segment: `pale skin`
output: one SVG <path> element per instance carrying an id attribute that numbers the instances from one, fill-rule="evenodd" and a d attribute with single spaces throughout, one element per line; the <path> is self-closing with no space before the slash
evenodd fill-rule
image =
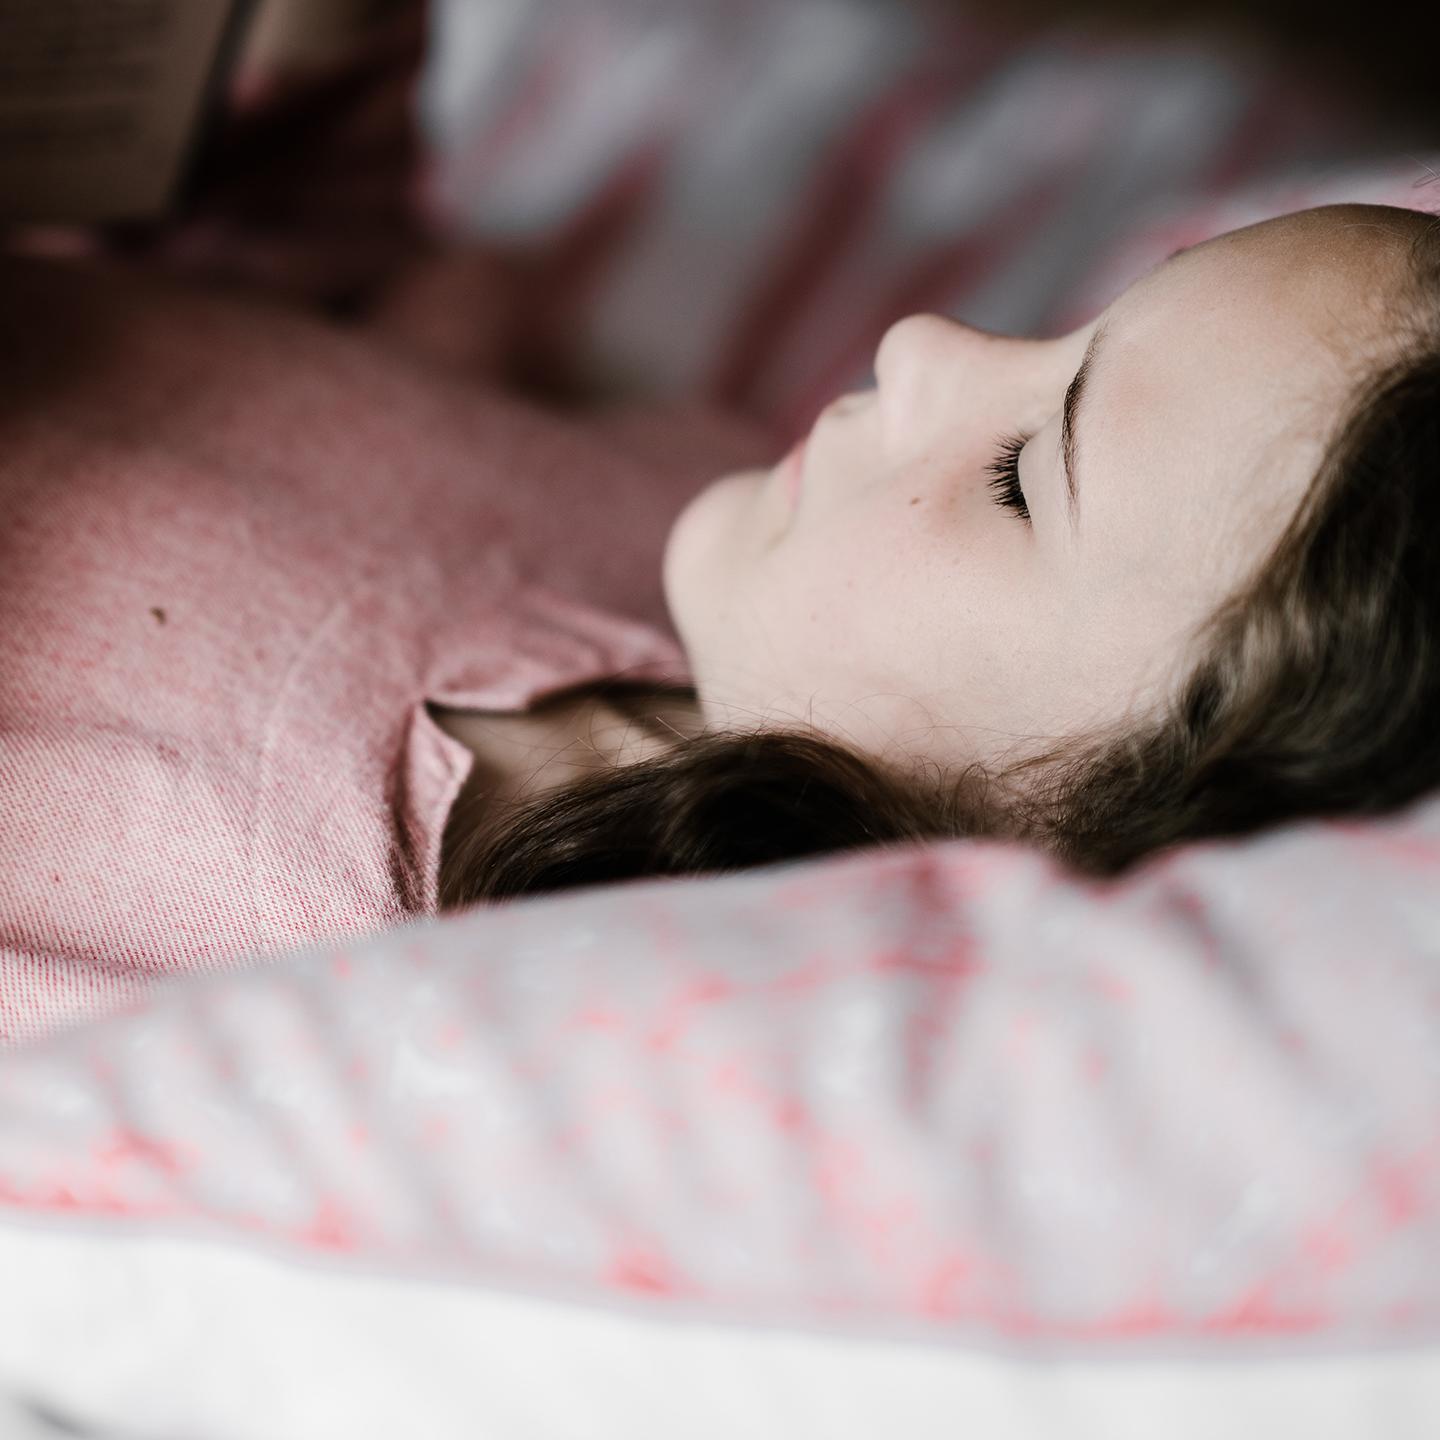
<path id="1" fill-rule="evenodd" d="M 1429 217 L 1393 207 L 1333 205 L 1212 238 L 1155 268 L 1077 332 L 1049 340 L 1003 338 L 934 316 L 913 316 L 890 329 L 877 351 L 875 389 L 836 401 L 817 420 L 804 451 L 799 502 L 791 504 L 788 465 L 722 477 L 696 496 L 674 525 L 664 555 L 665 596 L 696 681 L 696 703 L 573 694 L 522 716 L 436 711 L 443 726 L 478 755 L 468 794 L 512 797 L 566 783 L 598 765 L 633 764 L 705 729 L 808 726 L 891 765 L 1000 765 L 1141 716 L 1161 706 L 1193 662 L 1198 628 L 1263 562 L 1314 476 L 1332 425 L 1363 369 L 1388 352 L 1384 302 L 1403 277 L 1408 245 Z M 998 505 L 985 475 L 1000 436 L 1027 436 L 1018 469 L 1030 520 Z M 1073 429 L 1074 517 L 1061 442 L 1064 398 L 1099 328 L 1104 328 Z"/>

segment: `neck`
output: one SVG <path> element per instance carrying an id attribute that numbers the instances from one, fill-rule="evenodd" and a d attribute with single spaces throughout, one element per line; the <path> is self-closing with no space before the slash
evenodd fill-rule
<path id="1" fill-rule="evenodd" d="M 527 712 L 501 713 L 430 708 L 438 727 L 472 751 L 476 760 L 456 808 L 470 809 L 483 801 L 522 799 L 576 782 L 597 769 L 625 766 L 656 757 L 704 730 L 700 703 L 680 693 L 615 687 L 606 694 L 594 689 L 559 697 Z"/>
<path id="2" fill-rule="evenodd" d="M 667 749 L 702 734 L 706 727 L 706 720 L 700 700 L 687 692 L 659 690 L 648 687 L 618 688 L 601 700 L 611 714 L 622 718 L 656 741 L 659 749 Z"/>

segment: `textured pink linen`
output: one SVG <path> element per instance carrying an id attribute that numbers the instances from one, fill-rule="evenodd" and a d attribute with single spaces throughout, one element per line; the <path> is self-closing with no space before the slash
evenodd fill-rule
<path id="1" fill-rule="evenodd" d="M 434 909 L 443 822 L 468 770 L 469 753 L 434 726 L 423 701 L 506 711 L 601 675 L 687 679 L 659 592 L 660 555 L 670 520 L 720 459 L 673 442 L 667 467 L 643 464 L 633 432 L 624 444 L 483 394 L 366 340 L 277 309 L 51 264 L 12 261 L 1 274 L 0 576 L 0 1041 L 23 1039 L 136 994 L 145 976 L 222 966 L 325 938 L 368 933 Z"/>

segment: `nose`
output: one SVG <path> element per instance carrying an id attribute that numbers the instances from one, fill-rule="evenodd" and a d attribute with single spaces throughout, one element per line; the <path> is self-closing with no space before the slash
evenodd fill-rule
<path id="1" fill-rule="evenodd" d="M 982 333 L 953 320 L 935 314 L 913 314 L 893 324 L 884 335 L 877 350 L 874 366 L 877 383 L 882 390 L 900 384 L 906 374 L 915 370 L 930 371 L 943 356 L 950 353 L 968 337 L 980 337 Z"/>
<path id="2" fill-rule="evenodd" d="M 941 315 L 920 314 L 907 316 L 892 325 L 880 339 L 880 346 L 876 351 L 876 384 L 883 390 L 897 385 L 901 368 L 911 363 L 914 352 L 931 346 L 936 329 L 956 324 Z"/>
<path id="3" fill-rule="evenodd" d="M 906 421 L 945 416 L 987 426 L 1007 426 L 1012 429 L 1038 429 L 1059 406 L 1092 326 L 1052 340 L 997 335 L 936 314 L 915 314 L 895 323 L 884 335 L 877 350 L 874 369 L 881 401 L 888 411 Z"/>

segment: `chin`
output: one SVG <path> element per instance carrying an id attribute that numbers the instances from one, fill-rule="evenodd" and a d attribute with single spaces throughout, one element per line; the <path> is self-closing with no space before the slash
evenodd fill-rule
<path id="1" fill-rule="evenodd" d="M 733 571 L 744 547 L 746 524 L 757 524 L 751 511 L 755 493 L 766 477 L 766 472 L 754 471 L 725 476 L 698 492 L 674 521 L 666 540 L 662 564 L 662 586 L 667 608 L 678 635 L 689 651 L 694 630 L 692 619 L 714 608 L 722 578 Z"/>

